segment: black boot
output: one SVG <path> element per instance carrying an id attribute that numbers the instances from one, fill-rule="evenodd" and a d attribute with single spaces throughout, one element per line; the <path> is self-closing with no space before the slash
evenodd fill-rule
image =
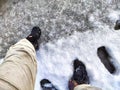
<path id="1" fill-rule="evenodd" d="M 77 59 L 75 59 L 73 63 L 74 70 L 73 75 L 70 81 L 69 82 L 69 90 L 73 90 L 73 89 L 75 85 L 72 85 L 75 83 L 78 85 L 83 84 L 89 84 L 89 79 L 86 69 L 85 65 L 80 61 Z M 73 82 L 74 82 L 74 83 L 73 83 Z"/>
<path id="2" fill-rule="evenodd" d="M 118 20 L 117 19 L 116 24 L 114 28 L 115 30 L 119 30 L 120 28 L 120 20 Z"/>
<path id="3" fill-rule="evenodd" d="M 44 79 L 40 81 L 40 84 L 42 88 L 42 90 L 59 90 L 57 89 L 56 88 L 48 79 Z"/>
<path id="4" fill-rule="evenodd" d="M 73 80 L 74 80 L 79 84 L 88 84 L 89 83 L 89 79 L 87 73 L 85 65 L 80 61 L 77 59 L 75 59 L 73 65 L 74 65 L 74 69 L 73 78 L 72 76 Z"/>
<path id="5" fill-rule="evenodd" d="M 115 73 L 116 69 L 112 62 L 110 60 L 111 57 L 110 56 L 105 47 L 106 46 L 102 46 L 98 48 L 97 53 L 97 54 L 101 61 L 109 72 L 112 74 Z"/>
<path id="6" fill-rule="evenodd" d="M 37 26 L 33 27 L 33 28 L 30 35 L 28 35 L 26 39 L 30 41 L 33 45 L 36 50 L 40 48 L 39 47 L 38 41 L 41 35 L 41 29 L 38 27 Z"/>

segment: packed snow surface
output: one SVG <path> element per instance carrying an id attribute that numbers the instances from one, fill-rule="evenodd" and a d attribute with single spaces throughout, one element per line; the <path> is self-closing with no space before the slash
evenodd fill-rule
<path id="1" fill-rule="evenodd" d="M 102 88 L 102 90 L 120 90 L 120 56 L 119 58 L 120 52 L 120 31 L 115 31 L 112 29 L 104 28 L 104 30 L 103 31 L 101 27 L 101 30 L 95 31 L 96 32 L 89 31 L 82 33 L 75 33 L 71 36 L 66 38 L 62 38 L 57 41 L 48 43 L 45 45 L 40 47 L 39 51 L 37 51 L 38 67 L 37 79 L 36 84 L 35 90 L 43 90 L 41 89 L 40 88 L 40 83 L 39 85 L 40 80 L 44 79 L 44 78 L 48 79 L 60 90 L 68 90 L 68 81 L 72 75 L 73 71 L 72 63 L 74 59 L 78 58 L 80 60 L 84 63 L 87 69 L 88 74 L 90 79 L 90 85 L 96 86 Z M 112 59 L 111 60 L 117 69 L 117 72 L 114 74 L 110 74 L 101 62 L 97 55 L 97 48 L 101 46 L 105 46 L 107 50 L 112 57 Z"/>

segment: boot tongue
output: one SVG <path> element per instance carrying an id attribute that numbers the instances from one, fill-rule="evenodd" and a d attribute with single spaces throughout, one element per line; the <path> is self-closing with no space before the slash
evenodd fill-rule
<path id="1" fill-rule="evenodd" d="M 33 27 L 32 32 L 31 30 L 31 34 L 35 39 L 39 39 L 41 34 L 41 29 L 38 27 Z"/>
<path id="2" fill-rule="evenodd" d="M 87 74 L 84 67 L 78 66 L 80 67 L 76 68 L 76 71 L 75 69 L 73 77 L 75 81 L 79 84 L 80 84 L 84 83 L 84 79 L 85 80 L 87 76 L 86 77 Z"/>
<path id="3" fill-rule="evenodd" d="M 38 40 L 40 37 L 41 36 L 37 33 L 32 33 L 31 36 L 36 40 Z"/>
<path id="4" fill-rule="evenodd" d="M 76 80 L 80 80 L 81 81 L 83 77 L 84 72 L 83 74 L 84 71 L 83 68 L 79 67 L 77 68 L 76 69 L 74 75 L 74 76 Z"/>

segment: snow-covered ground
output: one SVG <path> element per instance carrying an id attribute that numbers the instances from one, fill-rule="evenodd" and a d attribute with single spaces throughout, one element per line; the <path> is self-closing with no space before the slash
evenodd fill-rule
<path id="1" fill-rule="evenodd" d="M 42 46 L 41 46 L 39 51 L 37 51 L 38 67 L 38 71 L 36 85 L 35 90 L 43 90 L 39 88 L 41 87 L 39 83 L 41 79 L 46 78 L 48 79 L 61 90 L 68 90 L 67 85 L 69 83 L 67 83 L 72 74 L 72 62 L 75 58 L 79 58 L 86 66 L 88 74 L 90 78 L 90 84 L 94 86 L 96 86 L 102 88 L 102 90 L 120 90 L 120 56 L 119 58 L 120 52 L 120 31 L 114 31 L 113 28 L 110 29 L 106 27 L 106 28 L 92 32 L 93 31 L 89 31 L 82 33 L 75 32 L 72 36 L 66 38 L 62 38 L 57 41 L 48 43 L 46 45 Z M 111 59 L 115 65 L 117 69 L 117 72 L 114 74 L 113 75 L 109 73 L 101 62 L 97 55 L 97 48 L 101 46 L 106 46 L 107 49 L 112 57 L 112 59 Z"/>

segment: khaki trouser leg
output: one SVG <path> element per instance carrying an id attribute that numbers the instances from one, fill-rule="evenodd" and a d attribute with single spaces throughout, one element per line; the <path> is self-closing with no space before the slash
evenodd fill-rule
<path id="1" fill-rule="evenodd" d="M 11 46 L 7 53 L 3 63 L 0 66 L 0 88 L 3 88 L 1 89 L 0 90 L 34 90 L 34 87 L 36 75 L 37 68 L 36 57 L 36 53 L 34 48 L 32 44 L 26 39 L 23 39 L 21 40 L 17 43 L 15 45 Z"/>
<path id="2" fill-rule="evenodd" d="M 18 90 L 16 88 L 7 82 L 3 81 L 5 80 L 0 80 L 0 90 Z"/>
<path id="3" fill-rule="evenodd" d="M 74 90 L 103 90 L 97 87 L 91 86 L 87 84 L 81 84 L 83 85 L 79 85 L 74 88 Z"/>

